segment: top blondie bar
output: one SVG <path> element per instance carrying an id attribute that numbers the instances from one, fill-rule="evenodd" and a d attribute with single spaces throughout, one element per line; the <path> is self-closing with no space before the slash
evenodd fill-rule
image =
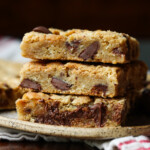
<path id="1" fill-rule="evenodd" d="M 30 32 L 25 34 L 21 43 L 22 55 L 25 57 L 38 60 L 61 60 L 87 62 L 98 62 L 107 63 L 118 64 L 128 63 L 134 60 L 138 59 L 139 53 L 139 44 L 137 40 L 127 34 L 114 32 L 110 31 L 106 31 L 98 30 L 94 31 L 75 29 L 64 31 L 52 28 L 46 29 L 48 28 L 42 27 L 36 27 Z"/>

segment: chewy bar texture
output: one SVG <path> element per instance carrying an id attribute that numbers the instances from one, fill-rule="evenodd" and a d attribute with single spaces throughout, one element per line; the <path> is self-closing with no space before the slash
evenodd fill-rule
<path id="1" fill-rule="evenodd" d="M 134 60 L 138 59 L 139 53 L 139 45 L 138 41 L 134 38 L 126 34 L 109 31 L 104 31 L 100 30 L 94 31 L 82 30 L 76 29 L 65 31 L 60 30 L 51 28 L 49 30 L 46 28 L 42 27 L 38 27 L 34 29 L 33 30 L 33 31 L 25 34 L 22 41 L 21 45 L 22 53 L 23 56 L 28 58 L 42 60 L 64 60 L 68 61 L 73 60 L 71 61 L 98 62 L 109 63 L 114 64 L 121 63 L 121 64 L 130 62 Z"/>
<path id="2" fill-rule="evenodd" d="M 15 101 L 23 95 L 23 91 L 19 88 L 18 87 L 18 86 L 20 82 L 20 78 L 19 73 L 22 66 L 22 64 L 10 62 L 2 60 L 0 60 L 0 110 L 5 109 L 14 109 L 15 107 Z"/>
<path id="3" fill-rule="evenodd" d="M 19 119 L 22 120 L 34 122 L 47 124 L 54 125 L 61 125 L 79 127 L 100 127 L 119 126 L 125 123 L 127 113 L 129 112 L 130 106 L 130 102 L 129 98 L 121 98 L 115 99 L 117 98 L 109 99 L 97 98 L 86 96 L 80 96 L 64 95 L 46 94 L 42 93 L 28 92 L 20 99 L 16 101 L 16 106 L 18 114 Z"/>
<path id="4" fill-rule="evenodd" d="M 140 90 L 143 86 L 143 82 L 145 82 L 146 76 L 147 67 L 144 63 L 140 61 L 136 61 L 130 64 L 126 64 L 117 66 L 99 65 L 92 65 L 76 63 L 68 63 L 52 62 L 48 63 L 44 62 L 37 62 L 36 61 L 25 64 L 21 71 L 21 82 L 20 86 L 24 88 L 29 88 L 35 91 L 40 91 L 46 93 L 55 93 L 66 94 L 85 95 L 98 96 L 102 97 L 106 97 L 125 96 L 128 91 L 133 90 Z"/>

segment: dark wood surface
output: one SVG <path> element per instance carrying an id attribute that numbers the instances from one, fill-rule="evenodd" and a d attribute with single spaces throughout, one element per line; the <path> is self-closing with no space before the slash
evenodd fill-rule
<path id="1" fill-rule="evenodd" d="M 21 142 L 12 142 L 4 141 L 0 141 L 0 150 L 96 150 L 96 148 L 93 148 L 83 143 L 71 142 L 66 143 L 50 142 L 45 142 L 42 140 L 38 142 L 31 142 L 27 141 Z"/>

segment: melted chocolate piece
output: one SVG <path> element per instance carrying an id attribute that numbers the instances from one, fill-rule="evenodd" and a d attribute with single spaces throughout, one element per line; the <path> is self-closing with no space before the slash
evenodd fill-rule
<path id="1" fill-rule="evenodd" d="M 40 84 L 35 81 L 33 81 L 29 79 L 25 79 L 21 82 L 20 86 L 23 88 L 28 88 L 33 89 L 37 91 L 41 91 L 41 89 L 42 89 Z"/>
<path id="2" fill-rule="evenodd" d="M 121 116 L 122 111 L 122 107 L 121 104 L 116 104 L 118 105 L 114 105 L 113 111 L 116 113 L 113 113 L 112 118 L 112 120 L 118 123 L 119 125 L 121 122 L 122 117 L 121 119 L 122 114 Z M 124 111 L 124 113 L 125 113 L 125 112 Z"/>
<path id="3" fill-rule="evenodd" d="M 102 121 L 101 123 L 102 119 L 102 104 L 98 103 L 94 105 L 91 107 L 91 112 L 94 112 L 92 113 L 97 115 L 94 116 L 94 120 L 98 127 L 102 127 L 101 126 Z"/>
<path id="4" fill-rule="evenodd" d="M 101 110 L 102 104 L 100 103 L 98 103 L 90 107 L 88 106 L 81 106 L 76 109 L 77 110 L 71 111 L 66 111 L 60 112 L 59 110 L 59 106 L 60 102 L 54 102 L 49 105 L 45 105 L 45 110 L 47 113 L 42 114 L 44 115 L 36 116 L 35 118 L 35 122 L 48 124 L 55 125 L 64 125 L 71 126 L 75 124 L 71 122 L 76 119 L 78 120 L 80 119 L 82 120 L 83 118 L 88 119 L 94 119 L 94 122 L 97 124 L 94 126 L 99 127 L 101 126 L 101 119 L 102 121 L 101 114 Z"/>
<path id="5" fill-rule="evenodd" d="M 47 28 L 43 26 L 38 26 L 40 27 L 36 27 L 32 30 L 35 32 L 43 33 L 47 34 L 51 33 L 49 34 L 52 34 L 52 32 L 50 32 Z"/>
<path id="6" fill-rule="evenodd" d="M 108 86 L 106 86 L 108 85 L 98 84 L 94 86 L 91 90 L 92 93 L 95 94 L 100 94 L 98 93 L 103 92 L 105 96 Z"/>
<path id="7" fill-rule="evenodd" d="M 94 56 L 97 52 L 100 46 L 99 42 L 97 41 L 96 41 L 91 44 L 86 48 L 79 54 L 79 58 L 82 58 L 84 60 L 91 59 L 89 58 L 93 59 Z"/>
<path id="8" fill-rule="evenodd" d="M 76 52 L 78 47 L 80 43 L 80 40 L 75 40 L 71 41 L 70 43 L 68 42 L 66 42 L 66 46 L 70 51 L 71 49 L 71 53 L 75 53 Z"/>
<path id="9" fill-rule="evenodd" d="M 101 122 L 101 127 L 104 127 L 106 122 L 107 122 L 107 109 L 106 104 L 105 106 L 102 102 L 101 113 L 101 119 L 102 117 Z"/>
<path id="10" fill-rule="evenodd" d="M 51 81 L 52 85 L 56 88 L 63 91 L 68 90 L 69 90 L 72 85 L 69 84 L 57 78 L 53 77 Z"/>

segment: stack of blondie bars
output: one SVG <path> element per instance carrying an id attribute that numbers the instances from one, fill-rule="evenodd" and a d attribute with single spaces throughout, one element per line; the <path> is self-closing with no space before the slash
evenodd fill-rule
<path id="1" fill-rule="evenodd" d="M 137 97 L 146 79 L 147 68 L 145 64 L 138 60 L 139 52 L 139 44 L 136 39 L 126 34 L 108 31 L 103 31 L 99 30 L 95 31 L 82 30 L 76 29 L 65 31 L 52 28 L 48 29 L 44 27 L 35 27 L 32 32 L 26 33 L 21 44 L 22 54 L 25 57 L 33 59 L 34 60 L 24 65 L 21 71 L 21 80 L 20 87 L 29 91 L 20 99 L 16 101 L 16 105 L 19 119 L 40 123 L 55 125 L 61 125 L 79 127 L 100 127 L 119 126 L 124 124 L 128 113 L 134 106 Z"/>

